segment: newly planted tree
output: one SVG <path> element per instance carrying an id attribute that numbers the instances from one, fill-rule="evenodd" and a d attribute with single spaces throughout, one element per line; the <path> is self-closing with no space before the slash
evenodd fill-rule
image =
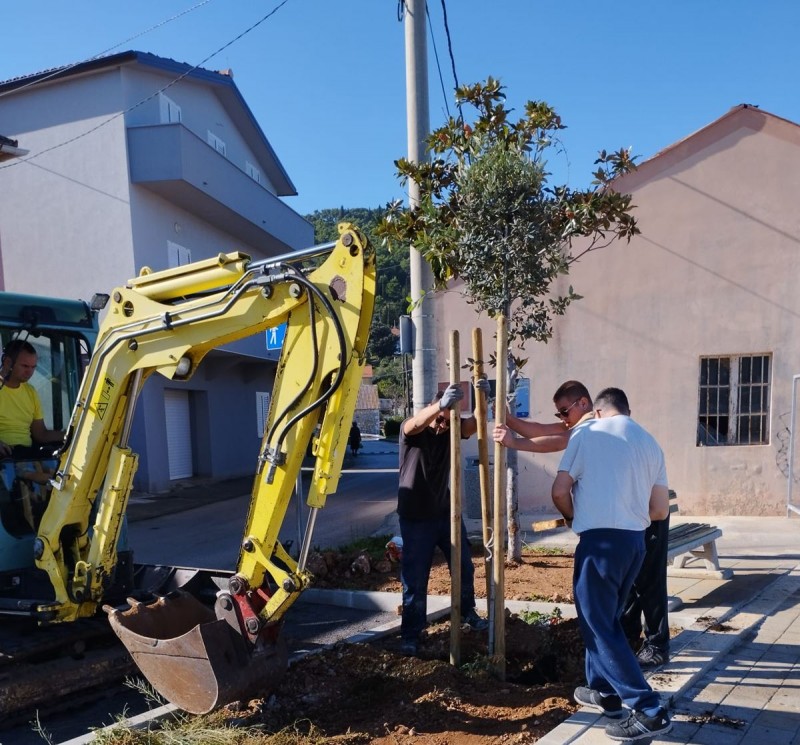
<path id="1" fill-rule="evenodd" d="M 628 240 L 639 231 L 632 212 L 631 197 L 614 190 L 614 179 L 636 167 L 629 151 L 599 152 L 590 187 L 577 189 L 549 184 L 546 155 L 559 147 L 558 132 L 565 127 L 554 109 L 544 102 L 528 101 L 521 117 L 513 119 L 511 109 L 506 108 L 504 87 L 491 77 L 485 82 L 459 88 L 455 94 L 460 111 L 468 107 L 476 114 L 472 124 L 452 117 L 427 139 L 431 155 L 429 162 L 413 163 L 401 158 L 396 163 L 401 181 L 413 180 L 421 187 L 419 205 L 409 209 L 393 203 L 374 232 L 396 248 L 414 245 L 431 265 L 436 289 L 443 289 L 455 279 L 462 279 L 465 300 L 490 316 L 508 318 L 509 345 L 522 349 L 529 340 L 546 342 L 553 334 L 553 317 L 564 314 L 570 303 L 580 298 L 570 285 L 563 293 L 554 292 L 553 282 L 580 258 L 619 239 Z M 521 555 L 516 510 L 511 509 L 509 557 L 518 560 Z M 516 478 L 510 479 L 510 492 L 514 495 Z"/>

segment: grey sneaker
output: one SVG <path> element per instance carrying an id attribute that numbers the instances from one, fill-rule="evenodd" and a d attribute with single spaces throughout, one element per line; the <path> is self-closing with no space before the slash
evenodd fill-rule
<path id="1" fill-rule="evenodd" d="M 474 609 L 473 609 L 462 616 L 462 624 L 468 625 L 473 631 L 484 631 L 488 629 L 488 620 L 480 617 Z"/>
<path id="2" fill-rule="evenodd" d="M 630 741 L 653 737 L 668 733 L 673 727 L 665 708 L 660 708 L 655 716 L 649 717 L 641 711 L 632 711 L 626 720 L 621 722 L 608 724 L 605 729 L 605 733 L 610 739 L 618 741 Z"/>
<path id="3" fill-rule="evenodd" d="M 576 702 L 585 707 L 599 712 L 610 718 L 620 718 L 623 714 L 622 703 L 620 697 L 615 694 L 603 695 L 599 691 L 586 687 L 582 686 L 575 689 L 573 696 Z"/>
<path id="4" fill-rule="evenodd" d="M 640 668 L 645 669 L 650 669 L 658 667 L 669 661 L 669 655 L 666 651 L 644 644 L 637 654 L 637 658 Z"/>

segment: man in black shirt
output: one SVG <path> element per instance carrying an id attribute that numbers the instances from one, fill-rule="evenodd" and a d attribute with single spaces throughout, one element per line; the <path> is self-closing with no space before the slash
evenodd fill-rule
<path id="1" fill-rule="evenodd" d="M 408 655 L 416 655 L 419 637 L 426 624 L 427 608 L 427 588 L 434 552 L 438 545 L 451 567 L 450 536 L 450 408 L 464 396 L 461 386 L 451 385 L 444 392 L 440 392 L 428 406 L 403 422 L 400 433 L 398 509 L 402 541 L 401 578 L 403 589 L 403 604 L 401 628 L 402 652 Z M 463 621 L 475 630 L 484 631 L 488 626 L 487 621 L 479 617 L 475 611 L 474 570 L 466 529 L 462 518 L 461 531 L 461 605 Z M 474 416 L 461 417 L 461 437 L 467 439 L 478 430 Z M 485 395 L 488 389 L 487 380 L 476 383 L 476 395 Z"/>

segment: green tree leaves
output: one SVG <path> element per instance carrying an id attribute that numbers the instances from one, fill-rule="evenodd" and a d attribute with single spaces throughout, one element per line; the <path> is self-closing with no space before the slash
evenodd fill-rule
<path id="1" fill-rule="evenodd" d="M 629 151 L 599 152 L 591 188 L 583 190 L 549 185 L 545 157 L 547 150 L 557 144 L 557 132 L 565 127 L 557 113 L 546 102 L 528 101 L 523 116 L 514 120 L 505 105 L 504 87 L 491 76 L 486 82 L 459 87 L 456 95 L 459 105 L 473 108 L 477 116 L 471 124 L 452 118 L 428 137 L 431 161 L 417 164 L 401 159 L 396 162 L 400 181 L 414 180 L 420 187 L 420 205 L 410 210 L 399 203 L 391 204 L 374 232 L 378 238 L 399 249 L 415 246 L 431 265 L 437 288 L 442 288 L 455 278 L 464 280 L 466 300 L 493 317 L 503 313 L 509 318 L 509 335 L 522 346 L 528 340 L 547 341 L 552 335 L 553 316 L 563 315 L 570 303 L 580 298 L 571 287 L 561 294 L 553 292 L 553 284 L 580 257 L 617 239 L 629 239 L 638 232 L 629 195 L 620 194 L 613 189 L 614 179 L 636 167 Z"/>

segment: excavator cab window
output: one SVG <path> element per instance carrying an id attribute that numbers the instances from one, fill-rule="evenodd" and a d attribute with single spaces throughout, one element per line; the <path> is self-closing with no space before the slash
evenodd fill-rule
<path id="1" fill-rule="evenodd" d="M 29 382 L 35 389 L 41 401 L 45 424 L 52 429 L 66 429 L 77 394 L 83 373 L 89 358 L 89 343 L 82 335 L 58 330 L 31 332 L 24 330 L 3 329 L 0 333 L 3 348 L 14 338 L 23 338 L 36 348 L 37 355 L 37 368 Z M 5 531 L 15 538 L 35 533 L 45 509 L 50 489 L 49 480 L 57 465 L 57 445 L 37 452 L 34 447 L 26 455 L 0 460 L 0 520 Z"/>

